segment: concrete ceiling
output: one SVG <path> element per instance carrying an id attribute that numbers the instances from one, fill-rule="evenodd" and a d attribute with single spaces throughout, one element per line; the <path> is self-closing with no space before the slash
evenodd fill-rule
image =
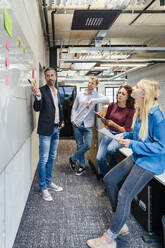
<path id="1" fill-rule="evenodd" d="M 46 40 L 49 47 L 58 47 L 57 55 L 58 79 L 59 82 L 79 82 L 87 80 L 90 75 L 96 75 L 102 81 L 114 83 L 121 78 L 118 75 L 122 73 L 121 81 L 126 76 L 126 71 L 135 70 L 154 63 L 165 63 L 165 6 L 160 4 L 165 1 L 153 0 L 106 0 L 50 0 L 40 0 L 44 30 Z M 71 30 L 75 10 L 96 10 L 115 10 L 116 8 L 122 12 L 119 15 L 112 25 L 107 30 Z"/>

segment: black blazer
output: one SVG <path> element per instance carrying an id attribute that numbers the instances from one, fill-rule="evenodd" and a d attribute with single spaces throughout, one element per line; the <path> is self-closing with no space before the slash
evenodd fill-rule
<path id="1" fill-rule="evenodd" d="M 52 135 L 54 129 L 55 111 L 55 107 L 53 99 L 50 88 L 46 85 L 40 88 L 40 90 L 42 95 L 41 100 L 38 101 L 35 97 L 35 100 L 33 106 L 33 107 L 36 112 L 40 111 L 38 123 L 38 126 L 37 133 L 41 135 L 48 136 Z M 60 125 L 61 125 L 64 119 L 63 116 L 62 105 L 61 107 L 59 92 L 58 94 L 58 101 L 59 113 Z"/>

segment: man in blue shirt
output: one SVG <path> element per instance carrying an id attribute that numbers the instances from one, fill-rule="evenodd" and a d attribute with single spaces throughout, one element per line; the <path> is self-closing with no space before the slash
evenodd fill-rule
<path id="1" fill-rule="evenodd" d="M 72 109 L 71 120 L 77 145 L 77 150 L 75 154 L 71 157 L 69 158 L 70 166 L 73 171 L 76 171 L 76 175 L 81 175 L 85 170 L 85 156 L 84 158 L 85 153 L 89 150 L 91 146 L 93 133 L 94 117 L 94 113 L 95 105 L 98 103 L 107 103 L 109 102 L 109 98 L 97 93 L 96 88 L 99 82 L 97 78 L 95 77 L 91 77 L 88 83 L 88 87 L 84 93 L 79 93 L 76 98 Z M 79 167 L 77 171 L 76 170 L 76 162 L 79 161 Z"/>

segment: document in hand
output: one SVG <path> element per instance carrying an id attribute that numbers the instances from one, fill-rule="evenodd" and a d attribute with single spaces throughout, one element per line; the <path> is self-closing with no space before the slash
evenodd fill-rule
<path id="1" fill-rule="evenodd" d="M 102 120 L 106 120 L 106 118 L 105 118 L 100 114 L 98 112 L 94 111 L 94 112 L 96 115 L 97 116 L 101 118 Z"/>
<path id="2" fill-rule="evenodd" d="M 111 138 L 112 139 L 114 139 L 114 135 L 107 129 L 105 128 L 101 128 L 103 129 L 98 129 L 99 132 Z"/>

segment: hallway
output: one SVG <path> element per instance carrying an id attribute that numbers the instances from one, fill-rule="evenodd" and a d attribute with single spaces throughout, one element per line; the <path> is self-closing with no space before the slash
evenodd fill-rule
<path id="1" fill-rule="evenodd" d="M 86 240 L 93 237 L 96 237 L 104 232 L 108 228 L 112 215 L 112 211 L 107 196 L 102 194 L 104 187 L 102 182 L 97 179 L 93 171 L 88 167 L 86 172 L 80 176 L 76 176 L 69 167 L 68 162 L 68 157 L 72 154 L 75 149 L 75 140 L 61 139 L 58 149 L 58 154 L 53 175 L 54 182 L 64 188 L 64 192 L 52 192 L 53 202 L 45 202 L 38 191 L 37 182 L 37 178 L 34 180 L 27 202 L 13 248 L 87 248 Z M 130 229 L 130 234 L 117 240 L 118 248 L 146 248 L 152 246 L 148 246 L 142 241 L 141 236 L 146 233 L 132 216 L 131 216 L 127 222 Z"/>

